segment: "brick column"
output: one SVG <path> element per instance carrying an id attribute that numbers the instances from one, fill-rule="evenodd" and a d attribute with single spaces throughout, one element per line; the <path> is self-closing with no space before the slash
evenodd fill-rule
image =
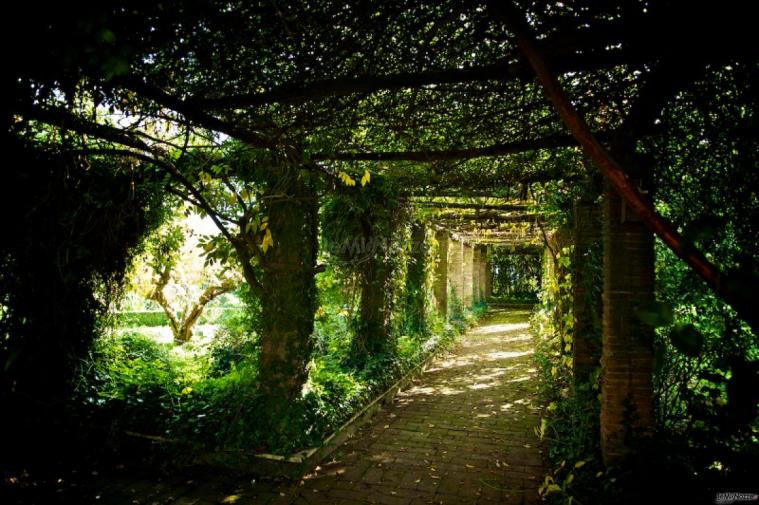
<path id="1" fill-rule="evenodd" d="M 473 252 L 472 269 L 472 299 L 474 304 L 480 301 L 480 282 L 481 284 L 480 276 L 481 268 L 480 270 L 481 258 L 481 250 L 479 245 L 472 245 Z"/>
<path id="2" fill-rule="evenodd" d="M 436 308 L 441 317 L 447 318 L 448 310 L 448 265 L 449 243 L 449 234 L 445 231 L 440 230 L 436 232 L 435 237 L 438 244 L 438 259 L 436 265 L 433 286 L 433 291 Z"/>
<path id="3" fill-rule="evenodd" d="M 600 259 L 593 255 L 600 253 L 601 233 L 601 207 L 598 203 L 578 200 L 574 203 L 573 216 L 573 235 L 574 249 L 572 261 L 573 269 L 572 286 L 574 330 L 574 343 L 573 366 L 575 383 L 585 382 L 595 367 L 599 365 L 601 346 L 601 339 L 600 335 L 602 310 L 601 287 L 592 285 L 594 273 L 589 270 L 597 265 L 593 264 Z"/>
<path id="4" fill-rule="evenodd" d="M 604 462 L 610 463 L 618 460 L 632 449 L 625 444 L 626 417 L 635 419 L 635 433 L 645 433 L 650 428 L 652 407 L 652 328 L 640 323 L 635 314 L 635 306 L 653 299 L 654 279 L 654 259 L 653 236 L 632 211 L 623 204 L 620 197 L 605 183 L 603 213 L 604 270 L 602 344 L 601 445 Z"/>
<path id="5" fill-rule="evenodd" d="M 448 273 L 450 286 L 450 290 L 457 299 L 463 303 L 464 294 L 463 269 L 463 244 L 461 241 L 451 239 L 449 244 L 448 259 Z"/>
<path id="6" fill-rule="evenodd" d="M 472 245 L 464 244 L 463 251 L 463 266 L 462 271 L 463 283 L 463 291 L 462 302 L 464 307 L 471 307 L 473 303 L 473 265 L 474 253 Z"/>

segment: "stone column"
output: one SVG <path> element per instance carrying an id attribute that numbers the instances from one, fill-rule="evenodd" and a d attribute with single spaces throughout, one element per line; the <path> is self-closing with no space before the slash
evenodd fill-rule
<path id="1" fill-rule="evenodd" d="M 463 242 L 451 239 L 448 253 L 448 272 L 450 287 L 450 293 L 458 299 L 463 304 L 464 293 L 463 270 Z"/>
<path id="2" fill-rule="evenodd" d="M 488 268 L 488 254 L 487 247 L 483 245 L 480 245 L 479 281 L 479 297 L 480 301 L 486 301 L 489 297 L 487 290 L 489 273 Z"/>
<path id="3" fill-rule="evenodd" d="M 474 249 L 472 245 L 464 244 L 463 251 L 463 266 L 462 271 L 463 283 L 463 291 L 462 302 L 464 307 L 471 307 L 473 303 L 473 271 Z"/>
<path id="4" fill-rule="evenodd" d="M 573 235 L 574 249 L 572 261 L 573 266 L 572 289 L 573 300 L 574 338 L 573 368 L 575 384 L 586 381 L 593 369 L 599 365 L 601 344 L 600 336 L 602 307 L 601 286 L 594 286 L 600 281 L 592 279 L 599 274 L 591 269 L 601 266 L 596 263 L 601 259 L 596 256 L 600 252 L 601 234 L 601 206 L 595 202 L 577 200 L 573 206 Z"/>
<path id="5" fill-rule="evenodd" d="M 441 317 L 447 318 L 448 310 L 448 266 L 449 244 L 449 235 L 447 231 L 440 230 L 436 232 L 435 237 L 438 244 L 438 260 L 436 264 L 435 275 L 433 285 L 433 290 L 436 308 Z"/>
<path id="6" fill-rule="evenodd" d="M 626 445 L 626 430 L 631 424 L 628 420 L 633 419 L 634 433 L 641 434 L 647 432 L 650 427 L 652 410 L 652 345 L 653 329 L 641 323 L 634 313 L 637 305 L 653 300 L 654 278 L 654 244 L 653 237 L 636 215 L 624 205 L 620 196 L 605 182 L 603 213 L 604 271 L 602 342 L 601 448 L 604 462 L 608 464 L 618 460 L 632 449 Z"/>
<path id="7" fill-rule="evenodd" d="M 479 245 L 473 245 L 472 274 L 472 300 L 474 304 L 480 301 L 480 276 L 481 250 Z"/>
<path id="8" fill-rule="evenodd" d="M 492 296 L 492 285 L 493 277 L 492 266 L 492 262 L 488 254 L 485 266 L 485 295 L 486 299 L 490 299 Z"/>

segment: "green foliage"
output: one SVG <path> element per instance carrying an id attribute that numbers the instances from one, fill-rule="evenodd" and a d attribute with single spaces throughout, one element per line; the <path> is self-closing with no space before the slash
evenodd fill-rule
<path id="1" fill-rule="evenodd" d="M 145 235 L 161 221 L 164 211 L 160 180 L 148 167 L 97 157 L 89 159 L 68 153 L 65 149 L 47 150 L 5 137 L 4 146 L 10 169 L 0 186 L 0 207 L 7 219 L 4 240 L 0 241 L 0 400 L 3 406 L 4 431 L 17 434 L 5 446 L 2 455 L 15 465 L 48 456 L 49 447 L 68 437 L 59 431 L 68 428 L 63 410 L 72 391 L 79 367 L 101 325 L 109 304 L 120 291 L 125 270 Z"/>
<path id="2" fill-rule="evenodd" d="M 156 343 L 150 338 L 131 333 L 100 339 L 79 387 L 79 396 L 90 417 L 108 424 L 111 433 L 130 431 L 162 436 L 177 442 L 170 451 L 183 462 L 189 454 L 232 448 L 288 454 L 318 444 L 324 437 L 350 418 L 359 409 L 427 357 L 431 351 L 447 345 L 460 331 L 432 316 L 429 321 L 432 336 L 399 335 L 395 352 L 371 355 L 360 367 L 350 359 L 354 327 L 350 315 L 354 299 L 351 276 L 338 269 L 329 269 L 316 277 L 320 306 L 315 315 L 315 349 L 304 394 L 284 408 L 270 405 L 258 392 L 258 357 L 260 351 L 257 328 L 262 315 L 257 297 L 244 285 L 237 293 L 249 308 L 220 318 L 222 327 L 208 347 L 176 347 Z M 486 304 L 478 304 L 469 312 L 463 313 L 462 328 L 469 327 L 486 309 Z M 402 277 L 396 283 L 402 297 L 405 284 Z"/>
<path id="3" fill-rule="evenodd" d="M 656 245 L 657 297 L 671 307 L 671 315 L 653 322 L 658 327 L 655 342 L 656 368 L 654 378 L 656 425 L 660 438 L 669 441 L 670 458 L 678 474 L 701 476 L 697 488 L 720 479 L 730 482 L 751 481 L 748 477 L 755 465 L 748 462 L 756 458 L 759 427 L 756 387 L 759 364 L 759 344 L 756 333 L 736 317 L 735 313 L 708 290 L 700 279 L 661 244 Z M 742 133 L 756 127 L 756 95 L 748 84 L 753 71 L 743 65 L 711 66 L 704 77 L 670 103 L 662 116 L 666 134 L 656 141 L 645 142 L 644 149 L 656 162 L 656 187 L 661 197 L 657 203 L 658 210 L 680 225 L 684 236 L 727 273 L 724 282 L 740 291 L 757 279 L 759 204 L 755 196 L 759 183 L 756 174 L 757 159 L 756 138 L 746 138 Z"/>
<path id="4" fill-rule="evenodd" d="M 572 361 L 573 334 L 571 272 L 574 267 L 570 250 L 567 246 L 557 253 L 556 259 L 544 254 L 540 297 L 541 301 L 530 322 L 536 346 L 535 359 L 540 377 L 540 397 L 547 411 L 535 433 L 547 444 L 551 470 L 539 487 L 539 492 L 551 503 L 597 503 L 600 491 L 606 483 L 599 445 L 600 391 L 599 368 L 592 373 L 586 382 L 580 382 L 573 376 Z M 600 279 L 592 265 L 583 277 L 587 293 L 597 289 Z M 583 267 L 593 259 L 600 260 L 597 256 L 583 259 Z M 593 335 L 585 335 L 592 339 Z"/>
<path id="5" fill-rule="evenodd" d="M 137 327 L 141 326 L 150 327 L 168 326 L 168 321 L 164 312 L 162 311 L 136 311 L 134 312 L 121 312 L 114 315 L 115 325 L 119 327 Z"/>
<path id="6" fill-rule="evenodd" d="M 505 302 L 511 302 L 534 303 L 538 301 L 539 287 L 540 289 L 541 257 L 537 254 L 515 254 L 500 248 L 494 248 L 491 260 L 493 275 L 493 296 Z"/>
<path id="7" fill-rule="evenodd" d="M 129 332 L 122 335 L 104 336 L 97 340 L 90 357 L 84 366 L 84 374 L 77 387 L 77 393 L 83 404 L 93 410 L 95 418 L 107 418 L 111 425 L 111 429 L 130 430 L 138 432 L 167 434 L 169 430 L 168 422 L 181 406 L 186 396 L 186 389 L 205 373 L 204 361 L 173 353 L 171 345 L 157 343 L 148 337 Z"/>

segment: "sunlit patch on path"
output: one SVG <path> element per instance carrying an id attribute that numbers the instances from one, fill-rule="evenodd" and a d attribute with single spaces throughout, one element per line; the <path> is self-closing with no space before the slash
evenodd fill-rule
<path id="1" fill-rule="evenodd" d="M 492 313 L 481 326 L 468 333 L 450 353 L 437 359 L 415 385 L 397 396 L 395 401 L 335 454 L 334 458 L 297 483 L 291 484 L 230 478 L 197 479 L 178 488 L 166 484 L 146 502 L 146 486 L 133 496 L 141 503 L 164 503 L 163 498 L 171 498 L 171 503 L 183 505 L 205 505 L 223 503 L 250 504 L 347 504 L 370 503 L 407 505 L 412 504 L 529 504 L 538 502 L 537 488 L 545 472 L 540 447 L 533 430 L 539 423 L 536 370 L 532 361 L 532 343 L 527 332 L 527 311 L 503 311 Z"/>

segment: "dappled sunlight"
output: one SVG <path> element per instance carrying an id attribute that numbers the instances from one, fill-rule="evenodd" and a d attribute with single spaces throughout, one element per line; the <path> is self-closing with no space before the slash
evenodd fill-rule
<path id="1" fill-rule="evenodd" d="M 458 357 L 453 357 L 446 359 L 442 359 L 427 368 L 425 373 L 429 374 L 433 374 L 455 368 L 475 367 L 479 370 L 482 366 L 479 364 L 495 361 L 513 359 L 531 355 L 535 352 L 532 348 L 524 351 L 494 351 L 471 354 L 466 358 Z M 501 368 L 505 370 L 512 370 L 517 367 L 526 366 L 523 364 L 516 364 L 506 368 Z M 488 348 L 493 348 L 491 344 Z"/>
<path id="2" fill-rule="evenodd" d="M 533 378 L 536 370 L 530 358 L 534 351 L 531 345 L 531 337 L 527 332 L 528 324 L 524 322 L 509 322 L 490 324 L 474 330 L 462 339 L 457 354 L 439 358 L 424 372 L 425 384 L 413 386 L 398 396 L 404 406 L 416 401 L 434 400 L 436 396 L 445 397 L 470 394 L 489 395 L 488 391 L 498 387 L 507 395 L 505 403 L 489 401 L 484 405 L 474 406 L 474 417 L 478 419 L 490 418 L 501 412 L 519 413 L 524 414 L 527 406 L 532 403 L 518 384 L 527 383 Z M 506 384 L 514 384 L 513 389 Z"/>
<path id="3" fill-rule="evenodd" d="M 472 331 L 470 335 L 489 335 L 499 333 L 506 333 L 514 331 L 523 331 L 529 329 L 529 323 L 521 322 L 523 323 L 508 323 L 489 325 L 482 326 Z"/>
<path id="4" fill-rule="evenodd" d="M 532 377 L 528 375 L 524 376 L 523 376 L 508 380 L 507 382 L 511 383 L 518 382 L 522 382 L 530 380 Z"/>
<path id="5" fill-rule="evenodd" d="M 485 354 L 485 357 L 490 360 L 495 360 L 516 358 L 533 354 L 534 350 L 531 349 L 526 351 L 496 351 Z"/>

